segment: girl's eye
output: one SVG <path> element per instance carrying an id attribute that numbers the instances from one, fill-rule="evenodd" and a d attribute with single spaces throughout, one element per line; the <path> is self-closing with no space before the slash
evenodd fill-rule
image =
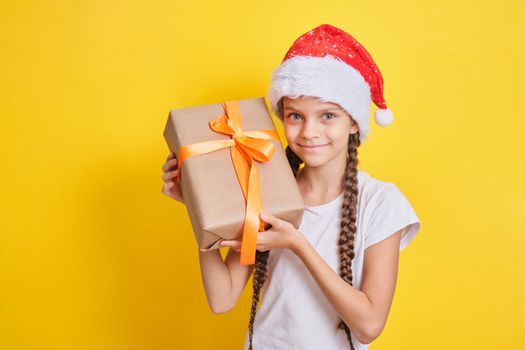
<path id="1" fill-rule="evenodd" d="M 322 116 L 324 117 L 329 117 L 324 119 L 328 120 L 331 120 L 336 118 L 337 116 L 335 114 L 329 113 L 327 113 Z M 295 120 L 300 120 L 293 117 L 298 116 L 299 118 L 303 118 L 301 116 L 296 113 L 291 113 L 289 114 L 288 115 L 288 119 Z"/>
<path id="2" fill-rule="evenodd" d="M 289 119 L 293 120 L 297 120 L 298 119 L 294 119 L 293 116 L 299 116 L 298 114 L 294 113 L 290 113 L 288 116 Z"/>

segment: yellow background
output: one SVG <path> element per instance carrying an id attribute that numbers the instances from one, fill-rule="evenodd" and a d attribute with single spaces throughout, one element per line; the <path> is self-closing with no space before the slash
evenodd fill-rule
<path id="1" fill-rule="evenodd" d="M 271 74 L 295 38 L 321 23 L 331 23 L 351 33 L 370 51 L 385 77 L 385 99 L 395 115 L 394 125 L 382 129 L 372 122 L 372 134 L 360 151 L 360 167 L 379 179 L 396 183 L 413 204 L 423 224 L 420 233 L 401 255 L 399 279 L 387 326 L 370 349 L 523 349 L 525 328 L 525 137 L 525 122 L 522 103 L 525 97 L 525 4 L 521 1 L 341 1 L 300 1 L 261 2 L 93 1 L 3 1 L 0 5 L 0 100 L 1 211 L 0 226 L 0 349 L 241 349 L 248 321 L 252 286 L 246 289 L 234 311 L 216 316 L 209 310 L 201 283 L 196 245 L 184 207 L 162 194 L 161 167 L 169 151 L 161 134 L 170 109 L 266 95 Z"/>

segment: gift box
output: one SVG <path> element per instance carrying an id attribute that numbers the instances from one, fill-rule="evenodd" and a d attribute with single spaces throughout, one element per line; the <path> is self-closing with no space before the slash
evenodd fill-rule
<path id="1" fill-rule="evenodd" d="M 301 221 L 304 209 L 304 202 L 269 112 L 268 103 L 263 97 L 170 110 L 164 131 L 164 137 L 171 152 L 175 152 L 178 158 L 179 174 L 178 178 L 194 233 L 200 250 L 218 249 L 220 241 L 227 239 L 242 239 L 241 256 L 241 264 L 253 264 L 255 260 L 255 242 L 258 232 L 265 230 L 264 223 L 258 217 L 263 210 L 291 223 L 297 229 Z"/>

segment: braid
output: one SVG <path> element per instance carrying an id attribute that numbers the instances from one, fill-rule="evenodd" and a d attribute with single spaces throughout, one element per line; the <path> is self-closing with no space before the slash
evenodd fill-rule
<path id="1" fill-rule="evenodd" d="M 254 323 L 261 290 L 267 276 L 267 263 L 269 255 L 269 251 L 261 252 L 257 250 L 256 255 L 255 270 L 253 280 L 253 289 L 252 304 L 249 325 L 249 349 L 252 350 L 252 344 Z M 294 176 L 296 176 L 302 161 L 287 145 L 286 150 L 286 155 Z"/>
<path id="2" fill-rule="evenodd" d="M 256 249 L 256 255 L 255 270 L 253 280 L 253 289 L 252 304 L 249 325 L 249 340 L 250 344 L 249 349 L 251 350 L 252 346 L 253 330 L 257 307 L 259 301 L 260 293 L 262 287 L 266 278 L 267 266 L 267 262 L 269 254 L 269 251 L 261 252 Z"/>
<path id="3" fill-rule="evenodd" d="M 344 187 L 344 198 L 341 211 L 341 222 L 340 227 L 341 229 L 338 244 L 339 244 L 340 264 L 340 274 L 344 281 L 351 285 L 353 279 L 351 262 L 354 257 L 354 241 L 356 230 L 358 192 L 357 173 L 358 173 L 357 166 L 358 164 L 357 149 L 360 145 L 359 136 L 359 132 L 350 135 L 348 143 L 348 152 L 347 163 L 345 172 Z M 350 343 L 350 348 L 354 350 L 349 327 L 341 320 L 337 327 L 344 330 Z"/>

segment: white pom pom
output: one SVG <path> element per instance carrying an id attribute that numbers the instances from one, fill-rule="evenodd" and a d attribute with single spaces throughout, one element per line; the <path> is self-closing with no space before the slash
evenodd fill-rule
<path id="1" fill-rule="evenodd" d="M 379 126 L 385 127 L 393 123 L 393 114 L 390 109 L 386 108 L 388 109 L 377 109 L 374 114 L 374 118 L 376 122 Z"/>

